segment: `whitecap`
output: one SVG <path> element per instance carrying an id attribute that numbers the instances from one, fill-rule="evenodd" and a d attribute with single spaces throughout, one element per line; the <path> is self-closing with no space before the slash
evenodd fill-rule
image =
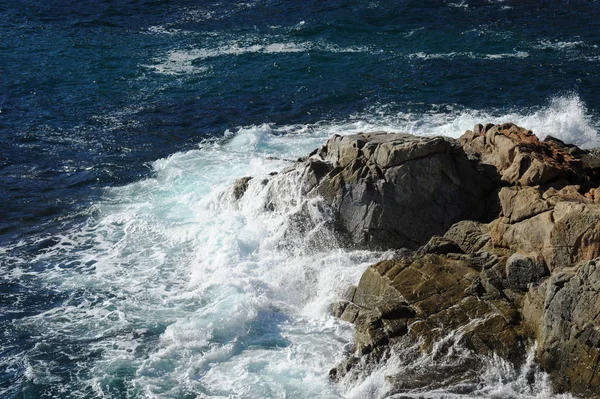
<path id="1" fill-rule="evenodd" d="M 184 74 L 195 74 L 208 71 L 208 67 L 199 63 L 202 61 L 227 56 L 240 56 L 248 54 L 277 54 L 302 53 L 312 51 L 335 53 L 368 53 L 372 51 L 366 46 L 341 46 L 323 41 L 313 42 L 302 42 L 288 41 L 278 36 L 270 36 L 262 37 L 250 35 L 237 38 L 226 41 L 221 41 L 213 46 L 204 48 L 174 49 L 167 52 L 164 56 L 156 57 L 151 61 L 154 62 L 143 66 L 161 74 L 171 75 Z"/>
<path id="2" fill-rule="evenodd" d="M 467 130 L 472 129 L 476 123 L 502 123 L 511 122 L 532 130 L 541 140 L 549 135 L 560 139 L 566 142 L 588 148 L 600 146 L 599 127 L 594 120 L 595 116 L 589 112 L 585 103 L 575 92 L 550 98 L 545 106 L 517 109 L 508 111 L 504 110 L 478 110 L 455 106 L 441 105 L 425 112 L 390 112 L 386 106 L 375 107 L 364 113 L 359 113 L 353 116 L 357 124 L 367 130 L 387 130 L 395 132 L 405 132 L 417 135 L 443 135 L 457 138 Z M 349 131 L 357 131 L 353 124 L 348 125 Z M 345 127 L 336 130 L 343 131 Z"/>
<path id="3" fill-rule="evenodd" d="M 524 51 L 515 51 L 517 52 L 508 53 L 490 54 L 486 54 L 484 58 L 494 60 L 496 59 L 515 58 L 525 58 L 529 57 L 529 53 Z"/>
<path id="4" fill-rule="evenodd" d="M 503 53 L 491 54 L 467 52 L 459 52 L 437 53 L 430 53 L 420 52 L 408 54 L 407 58 L 412 59 L 432 60 L 441 59 L 455 59 L 460 58 L 481 59 L 496 60 L 510 58 L 525 58 L 529 57 L 529 53 L 524 51 L 517 51 L 510 53 Z"/>
<path id="5" fill-rule="evenodd" d="M 565 51 L 566 50 L 571 50 L 579 48 L 583 48 L 590 47 L 586 43 L 580 40 L 569 41 L 549 40 L 541 40 L 535 47 L 542 49 L 549 49 Z"/>

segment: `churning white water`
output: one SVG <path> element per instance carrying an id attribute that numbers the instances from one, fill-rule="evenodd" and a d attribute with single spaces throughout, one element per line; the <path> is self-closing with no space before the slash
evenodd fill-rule
<path id="1" fill-rule="evenodd" d="M 328 380 L 328 372 L 350 352 L 353 344 L 353 327 L 330 316 L 329 305 L 351 285 L 357 283 L 366 266 L 395 253 L 339 249 L 326 231 L 328 216 L 315 200 L 308 201 L 299 194 L 298 174 L 272 174 L 292 165 L 292 161 L 322 144 L 329 135 L 380 130 L 457 136 L 477 122 L 513 122 L 569 141 L 592 146 L 597 143 L 597 132 L 578 97 L 555 98 L 548 107 L 529 114 L 497 116 L 469 110 L 452 113 L 417 115 L 358 115 L 346 121 L 292 126 L 254 126 L 227 133 L 224 140 L 202 143 L 197 149 L 153 162 L 154 177 L 124 186 L 108 189 L 102 202 L 91 206 L 87 225 L 66 233 L 28 264 L 41 265 L 39 269 L 14 267 L 6 271 L 13 279 L 29 279 L 39 286 L 68 295 L 59 307 L 16 321 L 23 330 L 34 331 L 39 343 L 30 351 L 5 358 L 3 367 L 25 362 L 27 380 L 55 384 L 57 397 L 239 398 L 376 398 L 386 396 L 391 387 L 387 377 L 407 368 L 425 367 L 434 357 L 418 356 L 408 363 L 400 353 L 368 375 L 358 375 L 336 384 Z M 535 371 L 535 384 L 529 384 L 525 374 L 496 358 L 488 360 L 475 390 L 462 396 L 439 387 L 429 391 L 403 394 L 408 397 L 544 398 L 550 396 L 549 385 L 542 372 Z M 308 206 L 323 240 L 318 250 L 309 244 L 313 231 L 294 237 L 285 236 L 292 214 L 302 206 Z M 72 370 L 67 374 L 58 372 L 65 359 L 53 361 L 41 356 L 57 343 L 63 344 Z M 230 188 L 235 179 L 252 175 L 246 194 L 237 202 Z M 532 358 L 525 367 L 534 367 Z"/>

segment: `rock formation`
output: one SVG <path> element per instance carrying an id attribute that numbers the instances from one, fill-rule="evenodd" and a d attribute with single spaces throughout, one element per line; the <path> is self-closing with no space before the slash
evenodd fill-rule
<path id="1" fill-rule="evenodd" d="M 509 123 L 500 125 L 476 125 L 473 131 L 467 131 L 460 139 L 461 144 L 467 153 L 484 164 L 493 166 L 503 182 L 513 185 L 526 186 L 540 185 L 559 180 L 574 181 L 587 180 L 587 176 L 582 173 L 583 166 L 581 160 L 578 156 L 579 148 L 572 146 L 567 147 L 561 141 L 553 139 L 542 142 L 530 131 Z"/>
<path id="2" fill-rule="evenodd" d="M 404 134 L 371 133 L 331 137 L 325 145 L 291 168 L 300 175 L 304 195 L 322 200 L 332 212 L 333 223 L 348 245 L 371 248 L 409 248 L 402 257 L 370 266 L 347 297 L 333 305 L 333 314 L 357 326 L 355 353 L 331 372 L 332 378 L 340 378 L 349 371 L 389 356 L 391 346 L 413 344 L 424 352 L 439 351 L 439 345 L 459 345 L 476 353 L 495 354 L 516 363 L 523 362 L 527 347 L 537 341 L 536 358 L 542 368 L 549 373 L 556 389 L 585 397 L 600 397 L 600 165 L 600 150 L 583 150 L 550 137 L 542 142 L 530 131 L 511 124 L 477 126 L 457 140 L 443 137 L 416 137 Z M 450 373 L 465 379 L 476 378 L 477 357 L 450 370 L 430 370 L 429 380 L 442 379 Z M 400 393 L 407 381 L 401 376 L 390 376 Z"/>
<path id="3" fill-rule="evenodd" d="M 404 134 L 369 133 L 346 136 L 334 136 L 307 160 L 304 167 L 304 192 L 309 196 L 321 196 L 336 212 L 336 220 L 341 233 L 349 238 L 351 243 L 372 248 L 408 248 L 415 249 L 424 244 L 435 234 L 441 235 L 454 223 L 466 219 L 483 220 L 494 211 L 495 202 L 486 199 L 494 194 L 495 185 L 489 178 L 477 172 L 456 140 L 440 137 L 423 138 Z"/>

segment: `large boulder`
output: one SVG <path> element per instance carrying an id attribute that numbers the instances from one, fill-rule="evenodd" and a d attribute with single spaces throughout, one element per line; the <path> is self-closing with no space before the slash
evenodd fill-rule
<path id="1" fill-rule="evenodd" d="M 463 219 L 478 220 L 489 218 L 495 211 L 495 202 L 489 200 L 496 186 L 475 169 L 456 140 L 443 137 L 418 137 L 406 134 L 368 133 L 345 136 L 334 136 L 322 147 L 300 165 L 303 169 L 303 191 L 310 196 L 320 196 L 336 210 L 336 220 L 340 229 L 353 244 L 374 248 L 416 248 L 424 244 L 434 235 L 441 235 L 453 224 Z"/>

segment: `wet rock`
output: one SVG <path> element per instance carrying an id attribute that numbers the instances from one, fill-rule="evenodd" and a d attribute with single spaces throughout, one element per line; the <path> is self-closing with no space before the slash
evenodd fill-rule
<path id="1" fill-rule="evenodd" d="M 331 306 L 331 312 L 333 316 L 340 318 L 344 312 L 346 308 L 351 302 L 343 300 L 341 300 L 334 302 Z"/>
<path id="2" fill-rule="evenodd" d="M 582 163 L 583 168 L 591 171 L 600 169 L 600 148 L 596 148 L 588 150 L 581 152 L 580 156 Z"/>
<path id="3" fill-rule="evenodd" d="M 352 302 L 349 302 L 344 308 L 343 312 L 340 315 L 340 319 L 345 321 L 347 322 L 354 323 L 359 314 L 361 309 L 357 305 Z"/>
<path id="4" fill-rule="evenodd" d="M 249 185 L 249 181 L 253 178 L 251 177 L 243 177 L 241 178 L 236 180 L 234 183 L 232 191 L 234 199 L 238 200 L 244 195 L 247 190 Z"/>
<path id="5" fill-rule="evenodd" d="M 379 346 L 386 345 L 396 337 L 409 334 L 414 342 L 419 342 L 423 351 L 428 351 L 450 331 L 461 331 L 460 338 L 464 345 L 480 353 L 498 353 L 509 358 L 516 359 L 524 353 L 524 341 L 528 330 L 520 324 L 518 312 L 505 298 L 486 295 L 485 284 L 481 285 L 480 296 L 470 288 L 481 281 L 480 271 L 473 267 L 467 256 L 457 260 L 441 255 L 427 254 L 395 261 L 384 261 L 369 267 L 362 276 L 354 297 L 354 302 L 359 309 L 359 314 L 355 321 L 357 332 L 357 351 L 367 353 Z"/>

